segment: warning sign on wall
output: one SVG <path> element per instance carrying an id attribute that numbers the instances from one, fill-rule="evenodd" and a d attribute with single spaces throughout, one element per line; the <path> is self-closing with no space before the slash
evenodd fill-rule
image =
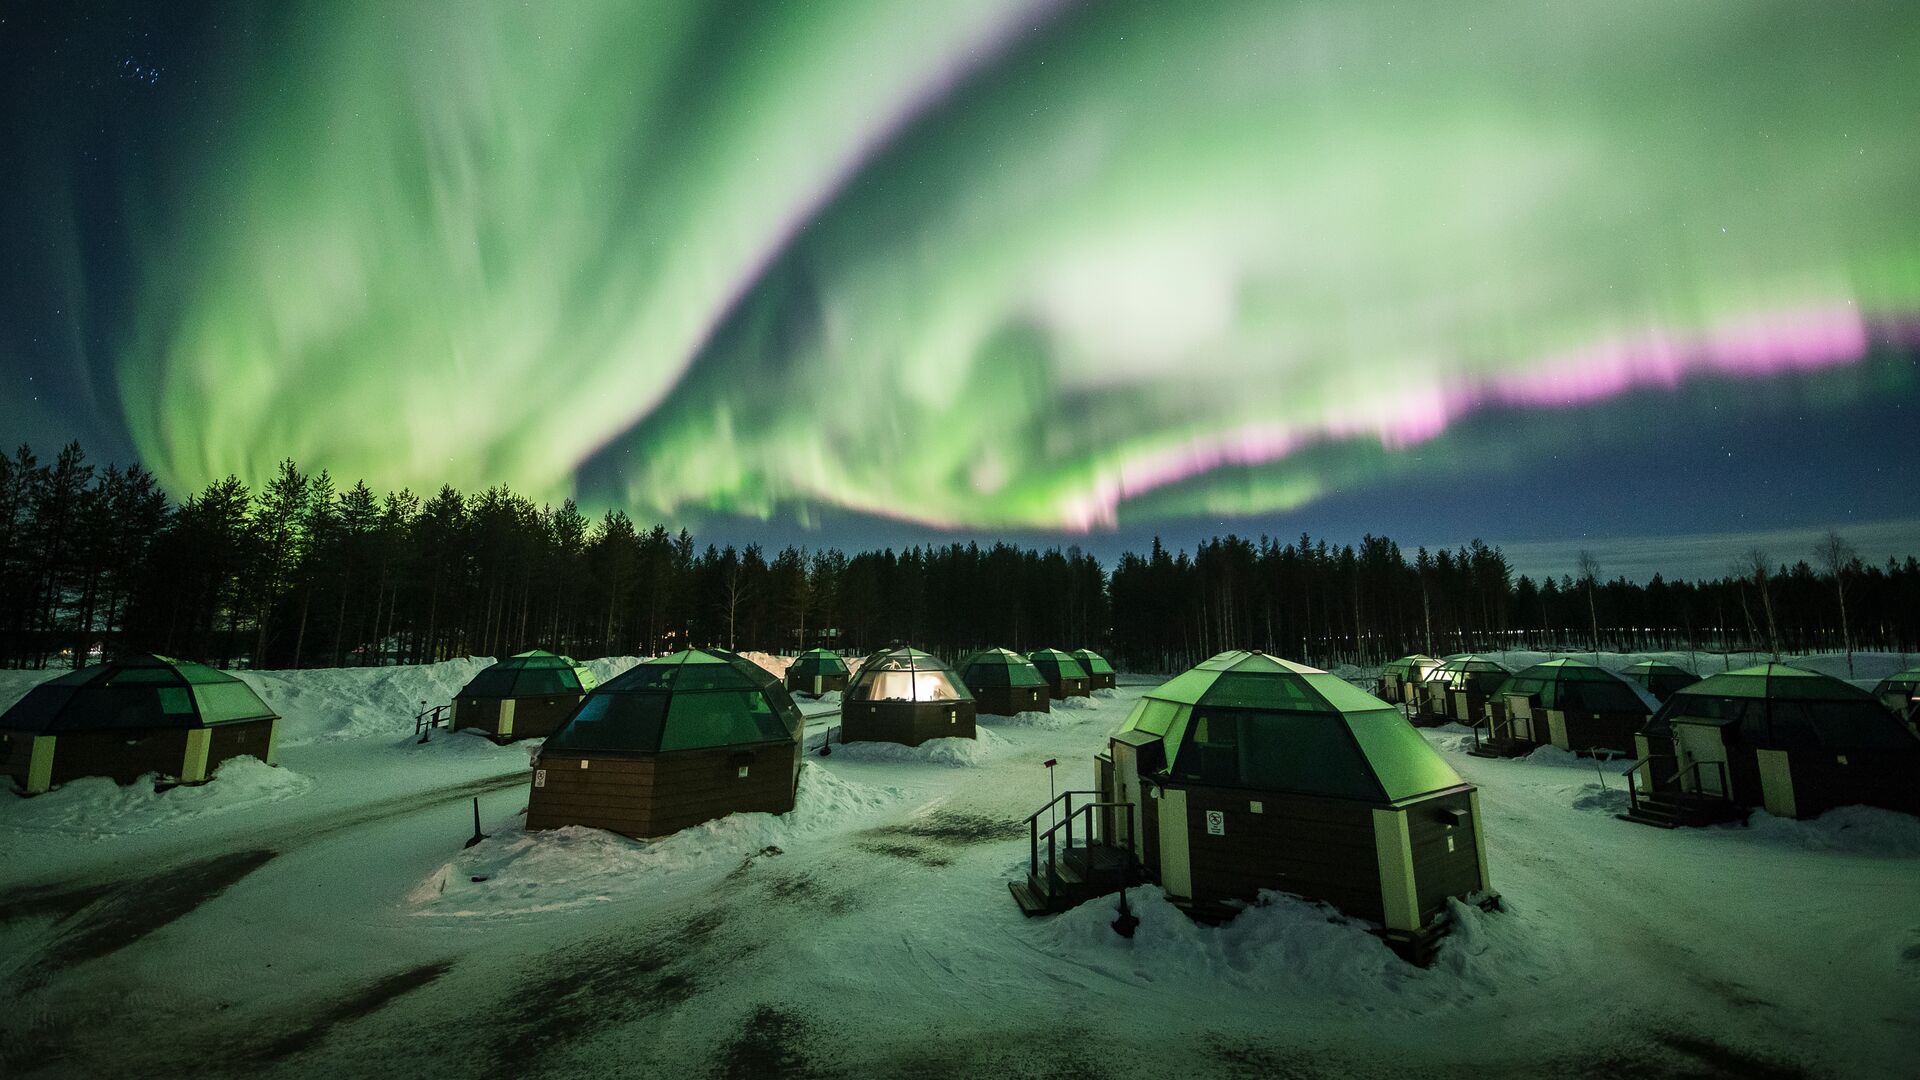
<path id="1" fill-rule="evenodd" d="M 535 771 L 534 782 L 535 788 L 545 788 L 547 774 L 545 769 L 540 769 Z"/>
<path id="2" fill-rule="evenodd" d="M 1225 831 L 1224 811 L 1211 810 L 1206 812 L 1206 827 L 1209 835 L 1224 835 Z"/>

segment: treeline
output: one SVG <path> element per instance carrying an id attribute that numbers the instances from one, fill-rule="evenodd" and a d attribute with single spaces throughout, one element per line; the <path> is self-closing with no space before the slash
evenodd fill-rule
<path id="1" fill-rule="evenodd" d="M 1656 575 L 1644 584 L 1604 576 L 1598 560 L 1583 552 L 1574 573 L 1538 579 L 1515 574 L 1502 552 L 1477 540 L 1456 550 L 1418 548 L 1410 560 L 1392 540 L 1367 535 L 1357 546 L 1334 546 L 1304 535 L 1292 543 L 1229 536 L 1206 541 L 1191 555 L 1169 553 L 1156 539 L 1148 555 L 1123 554 L 1112 574 L 1113 646 L 1123 661 L 1141 670 L 1175 670 L 1226 648 L 1256 647 L 1323 666 L 1375 664 L 1416 651 L 1435 655 L 1478 650 L 1603 651 L 1757 651 L 1783 655 L 1861 649 L 1911 652 L 1920 640 L 1920 560 L 1889 560 L 1883 567 L 1864 563 L 1840 536 L 1831 534 L 1803 559 L 1781 564 L 1762 551 L 1745 552 L 1718 579 L 1687 582 Z"/>
<path id="2" fill-rule="evenodd" d="M 591 521 L 571 502 L 541 506 L 502 487 L 469 496 L 445 487 L 424 499 L 408 491 L 376 494 L 364 482 L 342 488 L 324 471 L 308 475 L 289 461 L 258 491 L 229 476 L 173 506 L 144 469 L 91 466 L 77 444 L 43 464 L 27 446 L 0 462 L 0 666 L 80 665 L 123 645 L 227 666 L 292 667 L 416 663 L 463 655 L 502 655 L 537 645 L 582 656 L 655 653 L 696 644 L 780 652 L 821 645 L 853 650 L 906 641 L 952 656 L 993 643 L 1028 648 L 1105 641 L 1109 622 L 1104 575 L 1097 561 L 1079 552 L 956 545 L 848 554 L 836 549 L 698 547 L 689 532 L 641 527 L 617 510 Z"/>
<path id="3" fill-rule="evenodd" d="M 1512 647 L 1547 649 L 1911 649 L 1920 637 L 1920 563 L 1862 564 L 1837 537 L 1812 562 L 1776 563 L 1758 551 L 1714 582 L 1607 581 L 1591 558 L 1561 579 L 1516 577 L 1501 551 L 1481 543 L 1407 556 L 1390 539 L 1368 536 L 1358 546 L 1225 536 L 1176 555 L 1156 541 L 1147 555 L 1123 554 L 1111 575 L 1082 551 L 954 544 L 874 552 L 699 546 L 688 532 L 641 526 L 616 510 L 590 520 L 571 501 L 541 506 L 508 490 L 379 493 L 286 463 L 257 491 L 229 476 L 175 506 L 142 468 L 91 465 L 77 444 L 43 464 L 27 446 L 0 462 L 0 666 L 80 665 L 126 646 L 228 666 L 293 667 L 416 663 L 463 655 L 501 655 L 537 646 L 582 656 L 659 653 L 691 644 L 786 652 L 821 645 L 858 652 L 905 640 L 953 659 L 977 647 L 1097 646 L 1135 670 L 1173 670 L 1226 647 L 1256 647 L 1323 665 L 1374 662 L 1405 653 Z"/>

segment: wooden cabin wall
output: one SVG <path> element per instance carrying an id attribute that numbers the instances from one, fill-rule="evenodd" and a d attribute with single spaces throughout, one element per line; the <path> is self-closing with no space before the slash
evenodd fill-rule
<path id="1" fill-rule="evenodd" d="M 146 773 L 157 773 L 163 776 L 178 776 L 183 765 L 188 735 L 187 729 L 170 728 L 63 733 L 58 736 L 51 780 L 56 784 L 87 776 L 107 776 L 122 784 L 132 783 Z"/>
<path id="2" fill-rule="evenodd" d="M 1415 874 L 1415 891 L 1423 926 L 1445 909 L 1448 898 L 1467 895 L 1479 890 L 1480 868 L 1469 791 L 1457 791 L 1407 806 L 1401 811 L 1407 814 Z M 1467 815 L 1459 824 L 1453 825 L 1446 810 L 1457 810 Z M 1453 842 L 1452 850 L 1448 848 L 1449 837 Z"/>
<path id="3" fill-rule="evenodd" d="M 1371 804 L 1356 801 L 1210 787 L 1186 787 L 1192 898 L 1196 904 L 1212 904 L 1231 899 L 1254 900 L 1263 888 L 1328 902 L 1355 916 L 1379 921 L 1384 917 Z M 1208 833 L 1208 811 L 1223 812 L 1224 836 Z M 1261 813 L 1250 810 L 1253 802 L 1261 803 Z"/>
<path id="4" fill-rule="evenodd" d="M 933 739 L 949 737 L 976 738 L 976 702 L 968 701 L 915 702 L 893 701 L 843 703 L 841 714 L 841 742 L 867 741 L 892 742 L 915 747 Z"/>
<path id="5" fill-rule="evenodd" d="M 221 763 L 236 757 L 252 756 L 268 763 L 271 750 L 274 719 L 259 720 L 211 726 L 206 772 L 210 778 Z"/>
<path id="6" fill-rule="evenodd" d="M 470 728 L 478 728 L 490 733 L 497 733 L 502 699 L 488 698 L 456 698 L 453 721 L 453 730 L 458 731 Z"/>
<path id="7" fill-rule="evenodd" d="M 1756 750 L 1749 746 L 1735 744 L 1726 746 L 1727 771 L 1732 791 L 1732 801 L 1741 806 L 1758 807 L 1764 804 L 1763 788 Z M 1723 729 L 1722 738 L 1726 735 Z"/>
<path id="8" fill-rule="evenodd" d="M 813 693 L 813 676 L 805 676 L 789 671 L 786 676 L 785 687 L 791 692 Z M 848 683 L 848 677 L 845 673 L 819 676 L 821 682 L 820 693 L 844 691 Z"/>
<path id="9" fill-rule="evenodd" d="M 1647 715 L 1612 712 L 1598 713 L 1576 710 L 1563 711 L 1568 746 L 1562 748 L 1582 753 L 1599 748 L 1630 754 L 1634 748 L 1634 736 L 1648 720 Z"/>
<path id="10" fill-rule="evenodd" d="M 578 824 L 641 838 L 660 836 L 735 812 L 785 813 L 794 807 L 799 749 L 798 744 L 775 744 L 748 748 L 724 748 L 627 757 L 543 751 L 536 773 L 545 772 L 545 784 L 532 787 L 526 824 L 528 829 L 546 829 Z M 750 770 L 747 777 L 737 775 L 742 763 Z"/>
<path id="11" fill-rule="evenodd" d="M 34 735 L 27 732 L 0 732 L 0 738 L 5 740 L 0 746 L 0 771 L 16 780 L 23 786 L 27 783 L 31 763 Z"/>
<path id="12" fill-rule="evenodd" d="M 573 715 L 584 695 L 564 694 L 550 697 L 514 698 L 514 709 L 508 739 L 542 737 L 553 734 Z M 454 719 L 454 731 L 475 728 L 498 735 L 503 699 L 481 698 L 459 698 Z"/>
<path id="13" fill-rule="evenodd" d="M 985 713 L 991 715 L 1014 715 L 1021 712 L 1050 712 L 1050 696 L 1046 687 L 1020 687 L 993 686 L 974 690 L 976 713 Z"/>
<path id="14" fill-rule="evenodd" d="M 1795 750 L 1788 755 L 1796 816 L 1805 819 L 1841 806 L 1868 805 L 1920 815 L 1920 754 L 1895 754 L 1860 752 L 1846 753 L 1848 764 L 1840 765 L 1836 752 Z"/>

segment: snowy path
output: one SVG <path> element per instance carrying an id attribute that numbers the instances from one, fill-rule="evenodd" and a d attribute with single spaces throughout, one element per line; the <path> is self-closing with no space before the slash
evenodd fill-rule
<path id="1" fill-rule="evenodd" d="M 10 1075 L 89 1075 L 125 1059 L 161 1074 L 196 1069 L 209 1075 L 982 1075 L 1396 1075 L 1434 1073 L 1684 1076 L 1907 1076 L 1920 1040 L 1920 826 L 1878 817 L 1667 833 L 1614 821 L 1590 763 L 1469 758 L 1450 732 L 1428 734 L 1482 790 L 1493 875 L 1511 910 L 1468 920 L 1430 971 L 1405 967 L 1361 929 L 1294 901 L 1254 910 L 1220 930 L 1198 928 L 1140 889 L 1141 934 L 1130 944 L 1109 932 L 1110 900 L 1049 919 L 1021 919 L 1004 886 L 1027 859 L 1023 817 L 1047 801 L 1046 757 L 1060 758 L 1059 787 L 1087 787 L 1091 757 L 1141 690 L 1129 686 L 1091 708 L 1065 708 L 1040 724 L 986 720 L 970 753 L 877 758 L 850 747 L 808 756 L 801 814 L 741 816 L 650 846 L 594 834 L 525 836 L 515 826 L 527 794 L 524 750 L 467 740 L 410 749 L 388 739 L 289 747 L 283 760 L 312 784 L 297 796 L 182 820 L 178 829 L 79 839 L 0 816 L 0 882 L 81 887 L 24 892 L 0 916 L 0 972 L 8 988 L 0 1029 Z M 493 839 L 463 854 L 470 787 Z M 191 863 L 195 874 L 154 875 L 161 861 Z"/>

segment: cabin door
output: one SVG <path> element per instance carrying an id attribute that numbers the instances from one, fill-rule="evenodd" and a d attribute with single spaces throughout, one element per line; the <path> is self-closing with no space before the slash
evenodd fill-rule
<path id="1" fill-rule="evenodd" d="M 1531 698 L 1518 695 L 1509 695 L 1506 701 L 1511 736 L 1515 741 L 1530 742 L 1536 741 L 1534 734 L 1534 717 Z"/>
<path id="2" fill-rule="evenodd" d="M 1672 726 L 1680 789 L 1686 792 L 1723 798 L 1731 798 L 1727 777 L 1727 754 L 1718 726 L 1676 722 Z"/>
<path id="3" fill-rule="evenodd" d="M 1140 843 L 1143 836 L 1142 807 L 1143 798 L 1138 769 L 1138 748 L 1116 741 L 1111 744 L 1113 790 L 1105 795 L 1108 800 L 1133 804 L 1129 812 L 1131 832 L 1127 822 L 1122 822 L 1114 834 L 1106 838 L 1107 842 L 1117 846 L 1124 845 L 1129 837 L 1133 838 L 1135 854 L 1144 858 Z"/>

